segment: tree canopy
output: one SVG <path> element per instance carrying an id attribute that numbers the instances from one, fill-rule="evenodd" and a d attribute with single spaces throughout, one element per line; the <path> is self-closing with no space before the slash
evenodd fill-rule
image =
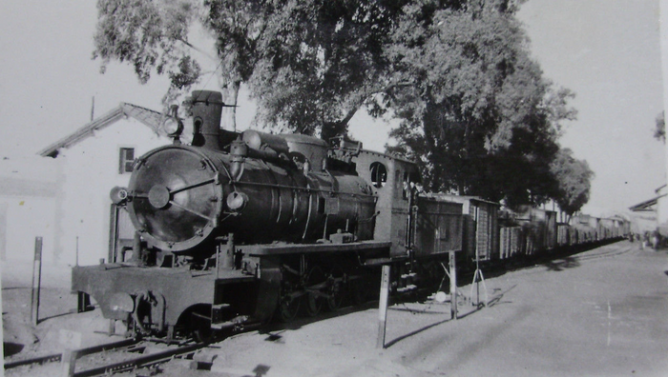
<path id="1" fill-rule="evenodd" d="M 558 195 L 557 180 L 551 172 L 550 164 L 559 150 L 558 140 L 563 121 L 575 119 L 576 111 L 566 106 L 573 93 L 566 89 L 556 89 L 551 82 L 543 78 L 541 68 L 529 57 L 527 37 L 515 17 L 516 6 L 503 1 L 472 2 L 458 9 L 440 9 L 427 18 L 423 7 L 415 7 L 404 14 L 400 27 L 394 37 L 393 60 L 418 79 L 414 85 L 394 94 L 394 106 L 403 123 L 392 134 L 400 143 L 391 150 L 417 158 L 422 165 L 427 188 L 434 191 L 453 190 L 461 194 L 478 195 L 494 200 L 504 199 L 511 205 L 530 203 L 538 204 Z M 402 30 L 420 31 L 411 33 Z"/>
<path id="2" fill-rule="evenodd" d="M 588 202 L 590 190 L 590 182 L 594 175 L 585 160 L 578 160 L 574 158 L 570 149 L 566 148 L 559 151 L 556 156 L 551 165 L 551 170 L 558 182 L 558 191 L 557 202 L 560 208 L 570 216 L 579 211 L 582 206 Z"/>
<path id="3" fill-rule="evenodd" d="M 98 0 L 98 28 L 95 38 L 95 57 L 103 58 L 103 68 L 111 59 L 134 64 L 136 73 L 142 82 L 147 81 L 152 73 L 168 74 L 173 83 L 166 100 L 172 100 L 179 91 L 186 90 L 201 77 L 200 63 L 192 58 L 193 45 L 188 42 L 188 32 L 196 22 L 212 35 L 217 50 L 225 100 L 228 104 L 236 104 L 239 87 L 243 82 L 248 85 L 252 97 L 258 105 L 258 122 L 307 134 L 324 130 L 325 137 L 344 131 L 349 120 L 363 106 L 374 106 L 374 96 L 393 84 L 385 54 L 385 44 L 403 7 L 410 0 L 358 0 L 336 1 L 308 0 Z"/>
<path id="4" fill-rule="evenodd" d="M 559 139 L 563 122 L 575 119 L 576 112 L 567 104 L 574 94 L 544 79 L 540 66 L 529 56 L 528 39 L 515 15 L 523 0 L 210 0 L 98 0 L 99 14 L 94 56 L 102 58 L 103 68 L 111 59 L 131 63 L 143 83 L 154 73 L 168 75 L 173 85 L 165 98 L 168 102 L 197 82 L 203 74 L 200 63 L 192 56 L 195 48 L 187 37 L 196 24 L 211 34 L 226 104 L 236 104 L 240 85 L 245 83 L 258 106 L 257 122 L 273 127 L 327 138 L 346 131 L 351 117 L 363 107 L 373 116 L 389 115 L 401 123 L 391 134 L 398 144 L 387 151 L 414 158 L 422 166 L 425 189 L 435 191 L 451 190 L 514 204 L 540 203 L 549 198 L 560 199 L 564 194 L 552 165 L 560 155 Z M 228 119 L 228 127 L 235 125 L 233 109 Z"/>

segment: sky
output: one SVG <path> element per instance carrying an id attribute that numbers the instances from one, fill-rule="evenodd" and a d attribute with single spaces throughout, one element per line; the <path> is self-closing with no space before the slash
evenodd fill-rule
<path id="1" fill-rule="evenodd" d="M 528 33 L 532 55 L 542 65 L 545 76 L 559 85 L 573 90 L 577 96 L 571 103 L 579 112 L 578 120 L 569 123 L 560 145 L 572 149 L 577 158 L 586 160 L 596 175 L 593 181 L 590 202 L 583 210 L 597 216 L 624 209 L 655 196 L 654 190 L 665 182 L 664 146 L 652 137 L 655 117 L 662 111 L 662 92 L 659 35 L 659 0 L 529 0 L 518 14 Z M 35 155 L 38 151 L 82 126 L 90 120 L 93 100 L 95 117 L 111 110 L 122 101 L 161 111 L 160 101 L 168 86 L 164 78 L 154 77 L 145 85 L 140 85 L 130 66 L 112 62 L 105 74 L 100 74 L 100 61 L 91 59 L 97 13 L 94 0 L 0 0 L 0 157 L 18 159 Z M 383 151 L 391 125 L 361 114 L 352 119 L 351 135 L 361 140 L 367 149 Z M 253 104 L 241 93 L 237 121 L 239 131 L 248 128 L 254 113 Z M 216 90 L 217 80 L 209 77 L 198 88 Z"/>
<path id="2" fill-rule="evenodd" d="M 624 209 L 655 196 L 654 190 L 666 182 L 664 145 L 652 137 L 656 117 L 662 110 L 663 96 L 659 31 L 659 0 L 529 0 L 521 9 L 519 17 L 524 23 L 531 41 L 531 52 L 543 68 L 544 76 L 576 93 L 576 97 L 571 103 L 579 112 L 578 119 L 569 125 L 561 141 L 561 145 L 572 149 L 577 159 L 585 159 L 596 175 L 593 181 L 590 200 L 583 212 L 601 212 Z"/>

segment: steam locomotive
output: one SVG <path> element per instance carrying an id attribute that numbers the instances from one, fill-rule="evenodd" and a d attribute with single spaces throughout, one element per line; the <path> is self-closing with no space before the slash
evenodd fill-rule
<path id="1" fill-rule="evenodd" d="M 200 336 L 214 330 L 240 330 L 263 324 L 275 317 L 287 322 L 299 314 L 316 315 L 325 307 L 335 311 L 347 297 L 354 302 L 362 301 L 369 285 L 376 281 L 378 266 L 392 264 L 394 291 L 409 290 L 432 277 L 444 275 L 440 265 L 449 252 L 465 250 L 458 258 L 467 264 L 483 243 L 499 250 L 499 227 L 485 208 L 495 208 L 496 204 L 478 200 L 455 200 L 437 195 L 419 195 L 415 188 L 420 179 L 416 165 L 408 160 L 362 149 L 362 144 L 341 136 L 328 142 L 309 136 L 288 134 L 274 135 L 251 130 L 239 133 L 219 129 L 223 101 L 219 92 L 194 91 L 186 103 L 194 135 L 189 146 L 179 142 L 184 123 L 175 114 L 163 124 L 175 143 L 152 150 L 136 160 L 128 187 L 112 189 L 111 200 L 128 211 L 136 232 L 132 250 L 118 260 L 94 266 L 74 266 L 72 273 L 72 290 L 78 292 L 80 312 L 91 308 L 90 297 L 94 298 L 106 319 L 123 321 L 132 335 L 157 335 L 170 339 L 189 334 Z M 482 231 L 483 222 L 490 230 Z"/>

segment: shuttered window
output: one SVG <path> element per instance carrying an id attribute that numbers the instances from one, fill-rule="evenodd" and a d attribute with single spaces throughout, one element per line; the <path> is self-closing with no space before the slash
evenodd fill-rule
<path id="1" fill-rule="evenodd" d="M 134 157 L 134 148 L 120 148 L 119 174 L 129 173 L 133 171 Z"/>

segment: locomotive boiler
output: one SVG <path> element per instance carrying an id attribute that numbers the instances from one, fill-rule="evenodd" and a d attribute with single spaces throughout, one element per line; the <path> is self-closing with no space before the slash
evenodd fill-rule
<path id="1" fill-rule="evenodd" d="M 214 249 L 209 246 L 215 239 L 233 233 L 237 243 L 305 242 L 329 239 L 330 234 L 339 231 L 350 233 L 357 240 L 370 240 L 373 235 L 375 197 L 371 186 L 342 163 L 344 169 L 336 170 L 328 166 L 328 144 L 320 139 L 303 135 L 285 135 L 277 136 L 249 130 L 239 135 L 221 132 L 219 128 L 222 107 L 221 94 L 216 92 L 195 91 L 190 102 L 195 136 L 193 146 L 177 144 L 156 149 L 137 159 L 127 190 L 122 188 L 118 194 L 125 201 L 133 224 L 150 248 L 159 249 L 161 254 L 185 254 L 200 258 L 208 258 Z"/>

